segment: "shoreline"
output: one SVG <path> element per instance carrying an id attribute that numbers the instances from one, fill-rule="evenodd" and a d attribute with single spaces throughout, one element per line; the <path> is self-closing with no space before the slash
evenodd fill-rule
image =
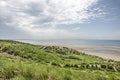
<path id="1" fill-rule="evenodd" d="M 118 48 L 117 50 L 115 47 L 109 46 L 103 46 L 105 47 L 101 46 L 87 46 L 73 45 L 66 45 L 68 46 L 64 46 L 66 47 L 74 49 L 80 52 L 82 52 L 86 54 L 100 57 L 105 59 L 109 59 L 117 61 L 120 61 L 120 54 L 114 54 L 106 52 L 100 52 L 92 50 L 85 50 L 83 49 L 94 48 L 98 48 L 105 49 L 118 52 L 120 53 L 120 49 Z"/>

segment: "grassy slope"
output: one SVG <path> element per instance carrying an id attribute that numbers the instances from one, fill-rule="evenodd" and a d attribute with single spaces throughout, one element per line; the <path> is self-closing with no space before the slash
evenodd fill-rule
<path id="1" fill-rule="evenodd" d="M 0 80 L 2 79 L 21 80 L 120 80 L 120 62 L 118 62 L 110 60 L 105 60 L 101 58 L 93 56 L 90 56 L 83 53 L 80 53 L 76 51 L 65 47 L 49 46 L 39 46 L 28 44 L 12 41 L 2 41 L 1 39 L 0 44 Z"/>

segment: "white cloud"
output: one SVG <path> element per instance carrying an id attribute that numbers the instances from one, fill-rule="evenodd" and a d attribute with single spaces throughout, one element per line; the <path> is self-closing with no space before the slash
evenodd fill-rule
<path id="1" fill-rule="evenodd" d="M 62 24 L 68 24 L 81 23 L 85 22 L 85 21 L 90 19 L 96 17 L 97 14 L 102 14 L 99 10 L 96 14 L 94 8 L 92 11 L 91 8 L 98 0 L 1 0 L 0 3 L 0 20 L 6 24 L 7 26 L 11 26 L 20 28 L 31 33 L 31 34 L 35 34 L 41 36 L 58 36 L 54 34 L 59 34 L 60 32 L 62 37 L 64 34 L 66 34 L 66 36 L 70 36 L 74 34 L 66 30 L 56 29 L 58 28 L 53 28 L 53 26 L 57 25 Z M 52 27 L 49 27 L 48 29 L 48 26 L 52 26 Z M 47 28 L 45 28 L 46 26 Z"/>

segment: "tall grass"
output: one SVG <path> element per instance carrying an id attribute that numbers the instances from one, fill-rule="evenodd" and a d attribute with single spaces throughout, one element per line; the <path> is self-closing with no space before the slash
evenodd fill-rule
<path id="1" fill-rule="evenodd" d="M 42 49 L 47 47 L 43 46 L 39 46 L 21 43 L 12 41 L 0 41 L 0 80 L 120 80 L 120 62 L 118 62 L 111 60 L 105 60 L 101 58 L 93 56 L 85 55 L 85 54 L 72 51 L 70 50 L 72 49 L 65 48 L 53 47 L 47 50 L 48 49 Z M 59 49 L 64 53 L 66 54 L 61 54 L 59 50 L 59 52 L 56 51 Z M 52 48 L 52 51 L 49 50 L 51 50 Z M 70 53 L 73 52 L 75 53 Z M 54 49 L 55 48 L 55 51 Z"/>

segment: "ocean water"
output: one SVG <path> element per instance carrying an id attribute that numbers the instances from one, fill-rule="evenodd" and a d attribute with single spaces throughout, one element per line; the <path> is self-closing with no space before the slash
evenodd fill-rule
<path id="1" fill-rule="evenodd" d="M 16 40 L 19 41 L 29 43 L 39 45 L 62 45 L 60 46 L 64 45 L 62 46 L 67 45 L 73 45 L 84 46 L 82 45 L 87 46 L 100 46 L 107 47 L 105 46 L 110 47 L 114 47 L 114 49 L 116 49 L 120 50 L 120 40 L 88 40 L 74 39 L 69 40 L 71 39 L 67 40 L 68 39 L 48 39 L 50 40 L 46 39 L 37 40 L 33 39 L 35 40 L 29 39 L 30 40 L 25 39 L 27 40 Z M 84 50 L 89 51 L 93 51 L 106 53 L 119 54 L 120 54 L 120 51 L 106 50 L 108 49 L 98 48 L 87 48 Z"/>
<path id="2" fill-rule="evenodd" d="M 40 45 L 38 44 L 47 45 L 85 45 L 89 46 L 87 45 L 94 46 L 113 46 L 120 47 L 120 40 L 88 40 L 74 39 L 68 39 L 70 40 L 66 39 L 44 39 L 38 40 L 32 39 L 34 40 L 30 39 L 24 39 L 26 40 L 23 39 L 21 40 L 17 40 L 20 41 L 30 43 L 36 44 Z"/>

